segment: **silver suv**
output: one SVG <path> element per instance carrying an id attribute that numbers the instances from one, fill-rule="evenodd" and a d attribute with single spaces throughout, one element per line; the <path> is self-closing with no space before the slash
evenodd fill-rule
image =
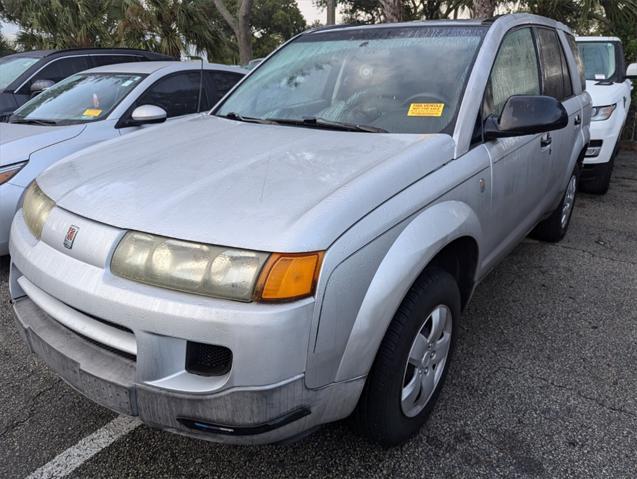
<path id="1" fill-rule="evenodd" d="M 209 114 L 174 122 L 80 151 L 49 169 L 29 187 L 11 229 L 11 291 L 18 324 L 29 346 L 78 391 L 113 410 L 137 416 L 152 426 L 209 440 L 247 444 L 275 442 L 301 435 L 319 425 L 355 414 L 366 436 L 388 447 L 403 442 L 418 431 L 429 414 L 445 380 L 461 315 L 476 285 L 526 235 L 557 242 L 565 235 L 573 208 L 581 163 L 589 140 L 590 98 L 583 90 L 582 69 L 571 34 L 566 26 L 538 16 L 514 15 L 487 21 L 443 21 L 312 30 L 295 38 L 259 65 Z"/>

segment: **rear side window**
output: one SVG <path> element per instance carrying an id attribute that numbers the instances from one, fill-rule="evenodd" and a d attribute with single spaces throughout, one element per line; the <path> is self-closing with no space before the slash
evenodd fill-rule
<path id="1" fill-rule="evenodd" d="M 531 28 L 522 28 L 508 33 L 505 37 L 497 54 L 487 87 L 484 108 L 485 118 L 491 114 L 500 115 L 507 100 L 514 95 L 540 95 L 540 79 L 538 67 L 538 60 Z"/>
<path id="2" fill-rule="evenodd" d="M 543 95 L 551 96 L 561 101 L 572 95 L 572 87 L 569 73 L 564 54 L 557 34 L 554 30 L 543 28 L 537 28 L 537 35 L 542 67 L 543 77 Z"/>
<path id="3" fill-rule="evenodd" d="M 173 74 L 159 80 L 154 84 L 137 100 L 136 105 L 142 105 L 149 104 L 158 106 L 166 110 L 168 118 L 172 117 L 195 113 L 198 111 L 198 107 L 200 83 L 200 71 L 191 71 Z M 204 95 L 201 101 L 202 106 L 206 104 L 206 99 Z"/>
<path id="4" fill-rule="evenodd" d="M 208 103 L 204 109 L 211 109 L 244 75 L 240 75 L 242 74 L 220 71 L 205 71 L 206 81 L 206 88 Z"/>
<path id="5" fill-rule="evenodd" d="M 585 90 L 586 88 L 585 67 L 578 48 L 574 37 L 570 34 L 566 34 L 566 35 L 570 49 L 574 57 L 576 63 L 582 89 Z"/>
<path id="6" fill-rule="evenodd" d="M 68 57 L 54 60 L 45 66 L 31 78 L 19 92 L 21 94 L 30 94 L 30 90 L 31 84 L 37 80 L 50 80 L 56 83 L 74 74 L 92 67 L 91 66 L 88 56 L 78 56 L 76 57 Z"/>
<path id="7" fill-rule="evenodd" d="M 95 67 L 99 66 L 115 64 L 122 63 L 143 61 L 143 57 L 132 55 L 96 55 L 92 57 L 92 59 Z"/>

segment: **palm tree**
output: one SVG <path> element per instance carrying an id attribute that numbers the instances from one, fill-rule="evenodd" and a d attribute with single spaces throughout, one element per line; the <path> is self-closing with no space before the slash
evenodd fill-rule
<path id="1" fill-rule="evenodd" d="M 197 53 L 206 52 L 210 58 L 219 58 L 224 56 L 223 52 L 227 42 L 219 18 L 210 15 L 203 2 L 192 0 L 120 0 L 121 14 L 117 27 L 116 42 L 121 46 L 144 48 L 177 57 L 190 51 L 192 46 Z"/>
<path id="2" fill-rule="evenodd" d="M 2 0 L 2 12 L 4 18 L 19 24 L 21 29 L 17 36 L 17 44 L 26 49 L 39 48 L 63 48 L 97 46 L 107 46 L 113 43 L 113 28 L 115 24 L 117 12 L 116 8 L 117 0 L 58 0 L 54 2 L 14 0 Z"/>

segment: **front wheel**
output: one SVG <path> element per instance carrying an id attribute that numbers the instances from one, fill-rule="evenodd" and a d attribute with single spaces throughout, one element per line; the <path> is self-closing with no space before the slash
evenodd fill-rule
<path id="1" fill-rule="evenodd" d="M 558 242 L 564 237 L 568 229 L 572 215 L 575 203 L 578 186 L 579 176 L 579 165 L 577 165 L 573 171 L 569 179 L 566 190 L 559 205 L 548 218 L 538 224 L 531 234 L 532 237 L 542 241 L 551 242 Z"/>
<path id="2" fill-rule="evenodd" d="M 460 314 L 460 293 L 455 280 L 450 274 L 440 268 L 430 267 L 423 272 L 404 299 L 392 321 L 380 346 L 357 408 L 355 417 L 360 431 L 370 439 L 386 447 L 398 445 L 417 433 L 428 417 L 436 401 L 448 370 L 456 334 L 457 324 Z"/>

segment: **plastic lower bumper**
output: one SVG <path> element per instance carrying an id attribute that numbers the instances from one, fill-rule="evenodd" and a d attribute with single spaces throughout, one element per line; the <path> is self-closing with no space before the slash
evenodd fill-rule
<path id="1" fill-rule="evenodd" d="M 265 386 L 234 388 L 215 394 L 197 394 L 165 390 L 137 382 L 135 361 L 109 351 L 68 329 L 50 317 L 26 296 L 14 301 L 14 311 L 21 334 L 31 349 L 70 385 L 93 401 L 120 413 L 137 416 L 150 426 L 212 441 L 240 444 L 257 444 L 278 442 L 301 435 L 319 425 L 345 417 L 353 410 L 364 384 L 364 378 L 334 384 L 318 390 L 310 390 L 305 387 L 303 374 L 280 383 Z"/>

